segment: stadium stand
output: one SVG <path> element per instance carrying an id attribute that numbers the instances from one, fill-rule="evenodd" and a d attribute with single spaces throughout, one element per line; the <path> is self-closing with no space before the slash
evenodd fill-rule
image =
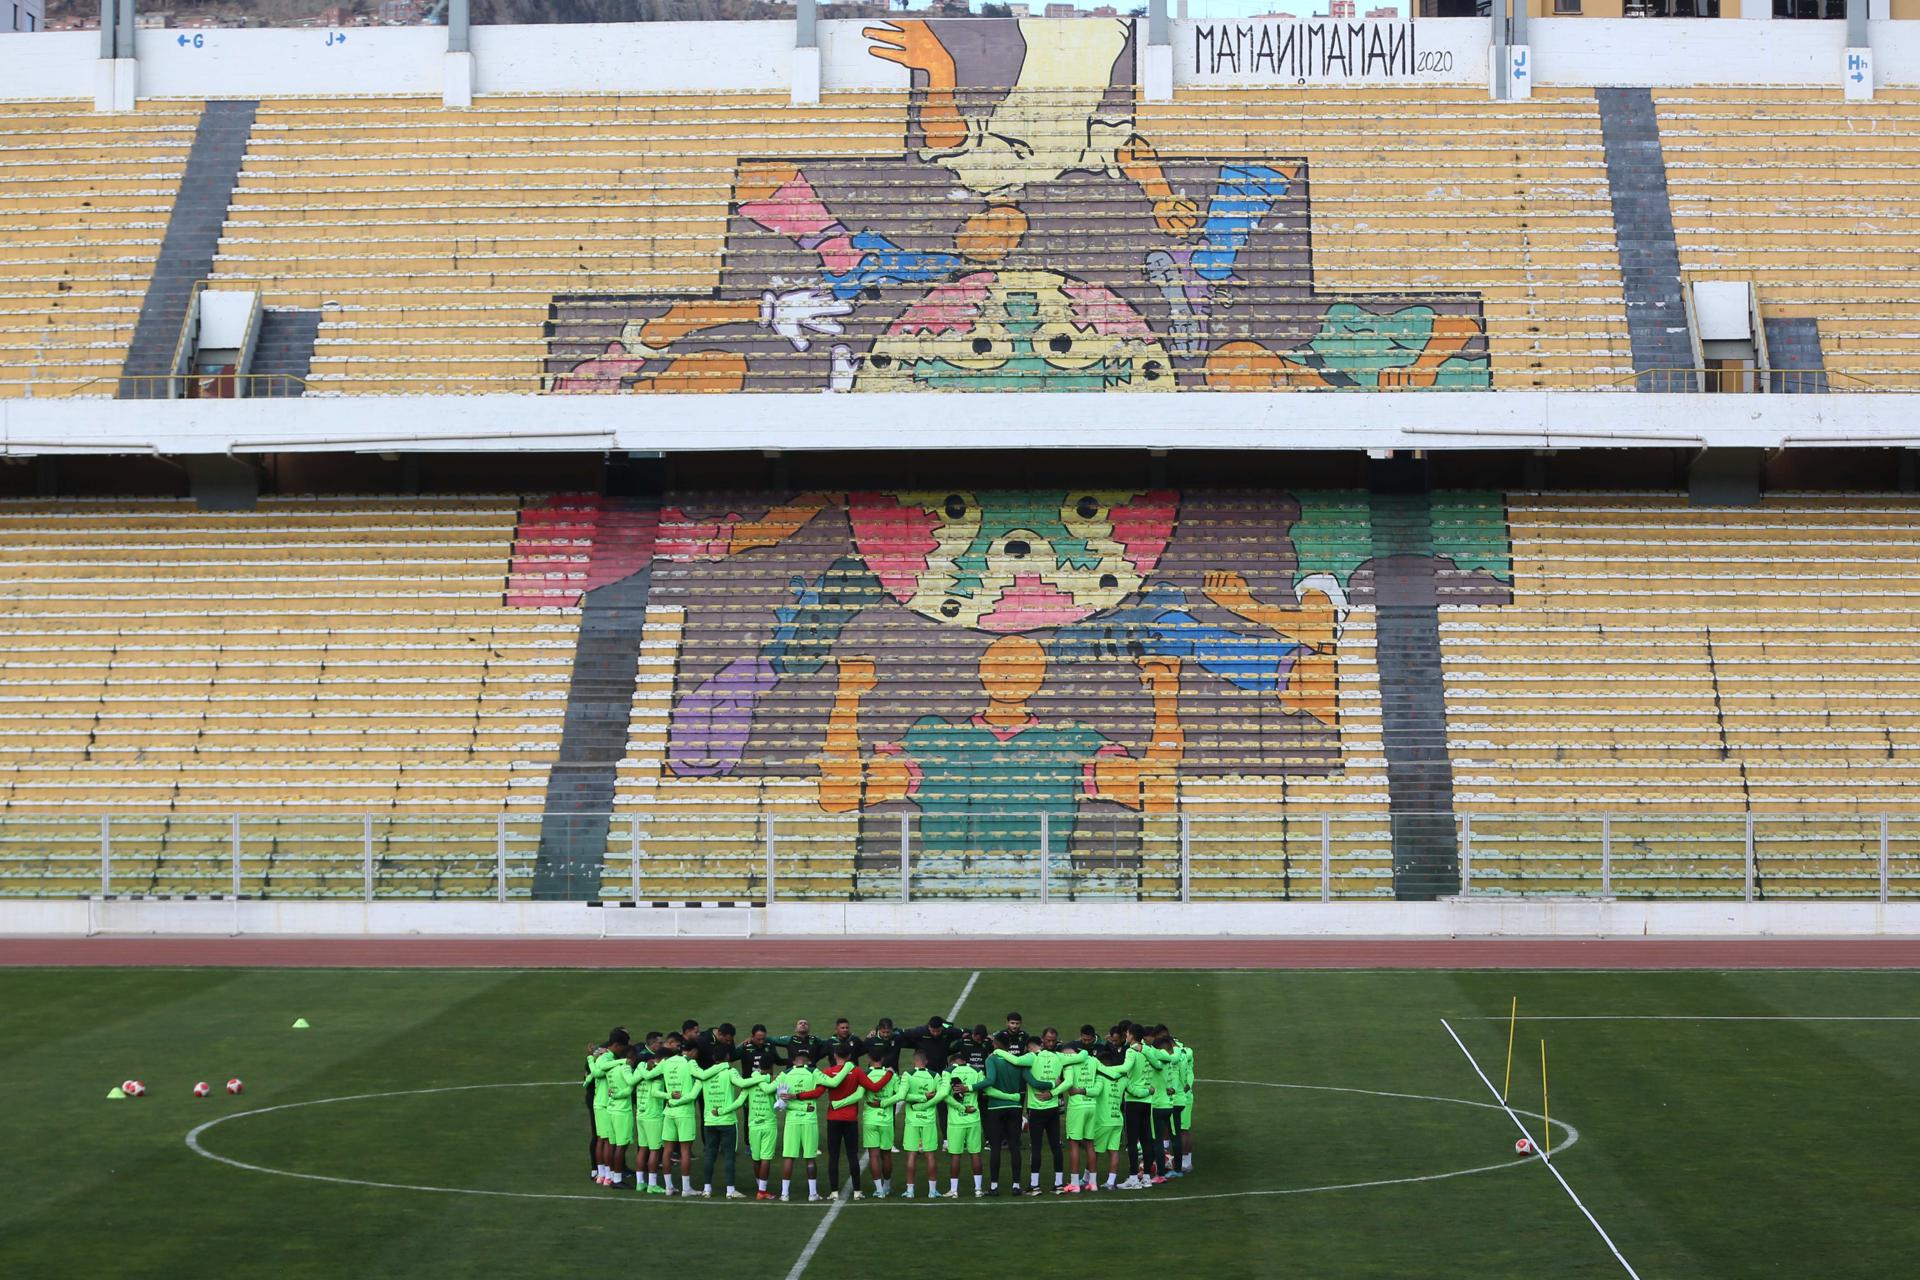
<path id="1" fill-rule="evenodd" d="M 851 499 L 847 513 L 768 493 L 665 495 L 657 548 L 627 533 L 653 524 L 596 511 L 581 500 L 272 499 L 250 513 L 206 513 L 179 502 L 11 502 L 0 514 L 6 786 L 1 826 L 10 891 L 81 892 L 97 887 L 103 833 L 117 892 L 359 896 L 368 845 L 378 893 L 493 897 L 505 855 L 511 894 L 527 893 L 584 593 L 654 564 L 600 893 L 610 898 L 764 901 L 770 869 L 783 900 L 897 896 L 903 834 L 913 854 L 907 892 L 926 897 L 1037 893 L 1032 858 L 932 836 L 908 803 L 843 814 L 823 811 L 820 763 L 840 655 L 871 657 L 885 681 L 860 749 L 877 760 L 929 717 L 961 724 L 980 703 L 985 633 L 945 627 L 883 586 L 893 544 L 871 524 L 881 494 Z M 1528 493 L 1510 497 L 1512 605 L 1441 604 L 1449 744 L 1472 892 L 1595 891 L 1603 821 L 1612 840 L 1609 889 L 1622 894 L 1686 894 L 1693 880 L 1739 878 L 1747 839 L 1774 896 L 1853 895 L 1870 888 L 1883 817 L 1897 859 L 1919 849 L 1910 700 L 1915 498 L 1780 494 L 1751 509 L 1696 508 L 1677 495 Z M 1392 893 L 1386 761 L 1366 569 L 1375 547 L 1364 493 L 1179 495 L 1179 532 L 1152 566 L 1151 615 L 1126 611 L 1052 630 L 1035 722 L 1099 723 L 1110 753 L 1142 756 L 1152 714 L 1133 669 L 1142 654 L 1181 652 L 1188 667 L 1177 708 L 1186 745 L 1173 806 L 1054 808 L 1052 892 L 1087 899 L 1178 894 L 1180 825 L 1192 847 L 1186 890 L 1197 897 L 1318 898 L 1343 897 Z M 1356 598 L 1342 613 L 1325 692 L 1238 687 L 1229 678 L 1272 660 L 1239 633 L 1224 650 L 1213 598 L 1232 599 L 1204 565 L 1236 565 L 1277 538 L 1299 558 L 1256 597 L 1326 565 Z M 1487 535 L 1487 501 L 1442 498 L 1439 537 L 1457 572 Z M 966 805 L 1002 813 L 1049 807 L 1046 777 L 1010 771 Z M 1020 523 L 1045 527 L 1037 498 L 1016 496 Z"/>
<path id="2" fill-rule="evenodd" d="M 1920 385 L 1920 266 L 1916 265 L 1912 239 L 1920 225 L 1920 90 L 1888 89 L 1870 103 L 1841 103 L 1807 89 L 1660 89 L 1655 95 L 1682 270 L 1692 280 L 1750 280 L 1763 317 L 1817 321 L 1818 353 L 1840 389 L 1910 390 Z M 1775 368 L 1792 368 L 1791 357 L 1772 361 Z"/>
<path id="3" fill-rule="evenodd" d="M 897 156 L 909 122 L 901 94 L 840 95 L 806 108 L 755 95 L 491 99 L 458 114 L 403 100 L 263 103 L 214 271 L 222 283 L 257 285 L 269 306 L 327 309 L 310 384 L 343 393 L 539 390 L 554 295 L 664 293 L 712 289 L 743 164 L 768 155 L 816 158 Z M 1434 289 L 1484 295 L 1497 386 L 1600 386 L 1631 373 L 1594 102 L 1590 92 L 1502 104 L 1459 90 L 1328 90 L 1186 95 L 1137 115 L 1163 156 L 1275 152 L 1313 157 L 1313 254 L 1320 288 L 1358 292 Z M 948 194 L 900 174 L 868 193 L 906 227 L 935 226 L 951 217 Z M 1081 220 L 1120 222 L 1118 203 L 1076 211 Z M 1075 122 L 1062 105 L 1046 128 L 1069 131 Z M 1380 128 L 1391 117 L 1401 135 L 1383 150 Z"/>
<path id="4" fill-rule="evenodd" d="M 201 115 L 198 103 L 165 104 L 143 111 L 136 120 L 96 113 L 78 103 L 0 103 L 0 228 L 4 228 L 5 253 L 0 255 L 0 395 L 111 395 L 119 375 Z"/>
<path id="5" fill-rule="evenodd" d="M 1494 618 L 1451 609 L 1443 624 L 1449 720 L 1458 804 L 1475 814 L 1471 840 L 1475 889 L 1547 892 L 1600 887 L 1600 814 L 1610 814 L 1615 891 L 1686 894 L 1690 879 L 1740 877 L 1748 839 L 1775 894 L 1860 893 L 1876 876 L 1881 815 L 1891 815 L 1891 852 L 1908 860 L 1920 835 L 1915 784 L 1914 593 L 1919 503 L 1909 496 L 1776 493 L 1754 508 L 1701 508 L 1679 495 L 1530 493 L 1511 497 L 1515 603 Z"/>
<path id="6" fill-rule="evenodd" d="M 1694 436 L 1696 413 L 1648 402 L 1644 435 L 1577 411 L 1645 391 L 1911 391 L 1920 374 L 1914 183 L 1920 90 L 1881 85 L 1868 103 L 1815 87 L 1541 87 L 1497 101 L 1478 83 L 1186 85 L 1148 101 L 1132 24 L 1089 18 L 1066 24 L 914 21 L 843 36 L 844 84 L 874 85 L 873 59 L 913 72 L 913 90 L 671 91 L 482 95 L 467 109 L 364 89 L 145 101 L 118 115 L 66 103 L 0 103 L 0 397 L 317 395 L 238 443 L 145 490 L 179 498 L 104 497 L 121 470 L 61 474 L 59 445 L 12 429 L 0 513 L 0 893 L 274 896 L 562 897 L 673 903 L 991 898 L 1266 900 L 1504 895 L 1852 897 L 1920 892 L 1920 673 L 1911 672 L 1920 498 L 1882 492 L 1760 491 L 1801 462 Z M 1567 392 L 1422 402 L 1407 429 L 1482 441 L 1437 465 L 1422 440 L 1374 441 L 1406 396 L 1311 404 L 1314 456 L 1236 480 L 1235 460 L 1298 446 L 1288 412 L 1261 401 L 1223 463 L 1162 440 L 1094 486 L 1068 464 L 923 453 L 883 397 L 782 400 L 881 458 L 790 484 L 785 458 L 818 442 L 749 440 L 734 466 L 643 467 L 591 401 L 505 401 L 552 445 L 596 456 L 576 491 L 499 471 L 456 498 L 312 496 L 247 458 L 310 445 L 356 476 L 362 451 L 396 463 L 441 397 L 639 392 L 1296 391 Z M 257 347 L 181 372 L 191 303 L 207 283 L 244 297 Z M 1747 357 L 1701 331 L 1693 285 L 1748 283 L 1761 328 Z M 367 403 L 375 426 L 286 440 L 278 424 Z M 1650 460 L 1593 478 L 1551 455 L 1576 444 Z M 237 406 L 198 407 L 185 440 L 221 440 Z M 1558 436 L 1520 445 L 1504 406 L 1553 419 Z M 1745 358 L 1770 379 L 1721 385 L 1706 370 Z M 490 420 L 483 449 L 531 447 Z M 621 403 L 606 418 L 680 419 Z M 171 452 L 118 441 L 91 454 Z"/>
<path id="7" fill-rule="evenodd" d="M 98 887 L 104 842 L 116 892 L 360 895 L 367 852 L 379 892 L 424 896 L 492 894 L 504 842 L 524 890 L 531 854 L 527 824 L 495 816 L 540 812 L 564 705 L 576 614 L 510 609 L 501 600 L 519 502 L 509 497 L 437 500 L 396 498 L 271 500 L 248 512 L 210 513 L 176 501 L 0 504 L 0 733 L 0 827 L 9 879 L 43 880 L 52 888 Z M 233 840 L 243 847 L 238 872 L 229 859 Z"/>
<path id="8" fill-rule="evenodd" d="M 1319 86 L 1257 91 L 1182 90 L 1171 104 L 1141 106 L 1140 124 L 1164 152 L 1210 153 L 1272 146 L 1311 158 L 1314 273 L 1322 289 L 1384 292 L 1413 288 L 1475 293 L 1482 296 L 1495 389 L 1546 387 L 1568 390 L 1606 388 L 1632 372 L 1597 105 L 1591 91 L 1549 90 L 1521 102 L 1497 102 L 1468 90 L 1404 87 L 1349 89 Z"/>
<path id="9" fill-rule="evenodd" d="M 492 98 L 463 113 L 405 100 L 300 100 L 263 103 L 214 272 L 223 281 L 257 285 L 271 304 L 327 309 L 309 383 L 323 392 L 416 394 L 540 390 L 552 296 L 570 291 L 665 292 L 710 287 L 738 157 L 777 145 L 816 154 L 876 154 L 898 144 L 902 101 L 795 108 L 772 95 Z"/>

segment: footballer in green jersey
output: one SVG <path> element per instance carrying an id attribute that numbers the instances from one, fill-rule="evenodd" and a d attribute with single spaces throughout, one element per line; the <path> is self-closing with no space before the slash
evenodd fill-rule
<path id="1" fill-rule="evenodd" d="M 671 1054 L 661 1062 L 660 1073 L 666 1092 L 666 1104 L 662 1135 L 665 1155 L 665 1176 L 668 1193 L 673 1194 L 672 1172 L 677 1154 L 681 1179 L 679 1194 L 693 1196 L 692 1172 L 694 1147 L 700 1135 L 699 1108 L 701 1085 L 695 1074 L 698 1069 L 696 1041 L 683 1038 L 672 1045 Z"/>
<path id="2" fill-rule="evenodd" d="M 876 1066 L 866 1073 L 873 1087 L 859 1099 L 861 1145 L 867 1152 L 868 1170 L 875 1182 L 875 1198 L 886 1198 L 892 1190 L 893 1161 L 892 1155 L 896 1137 L 896 1107 L 905 1096 L 902 1075 L 896 1070 Z"/>
<path id="3" fill-rule="evenodd" d="M 724 1161 L 725 1193 L 728 1199 L 744 1198 L 737 1185 L 737 1151 L 739 1096 L 738 1077 L 731 1059 L 723 1059 L 703 1068 L 697 1066 L 693 1073 L 701 1088 L 701 1138 L 704 1155 L 702 1166 L 702 1197 L 711 1196 L 716 1165 Z"/>
<path id="4" fill-rule="evenodd" d="M 790 1051 L 790 1067 L 777 1079 L 778 1101 L 787 1111 L 782 1144 L 783 1166 L 781 1200 L 788 1200 L 795 1159 L 805 1162 L 810 1202 L 821 1202 L 817 1184 L 817 1159 L 820 1148 L 819 1100 L 827 1093 L 827 1088 L 811 1065 L 811 1048 L 797 1044 Z"/>
<path id="5" fill-rule="evenodd" d="M 1065 1191 L 1065 1169 L 1062 1138 L 1065 1103 L 1057 1090 L 1066 1061 L 1057 1028 L 1045 1027 L 1037 1048 L 1027 1055 L 1031 1060 L 1028 1067 L 1033 1084 L 1026 1092 L 1027 1129 L 1031 1156 L 1030 1189 L 1037 1195 L 1040 1186 L 1043 1146 L 1050 1151 L 1053 1165 L 1053 1186 L 1057 1195 Z"/>
<path id="6" fill-rule="evenodd" d="M 1192 1119 L 1195 1082 L 1193 1051 L 1190 1046 L 1176 1040 L 1174 1051 L 1176 1058 L 1179 1062 L 1181 1087 L 1178 1126 L 1180 1138 L 1180 1168 L 1183 1173 L 1191 1172 L 1192 1150 Z"/>
<path id="7" fill-rule="evenodd" d="M 592 1087 L 592 1106 L 596 1139 L 597 1165 L 594 1180 L 602 1185 L 611 1185 L 613 1160 L 611 1144 L 612 1132 L 608 1106 L 608 1074 L 619 1060 L 615 1055 L 615 1048 L 625 1049 L 625 1033 L 618 1033 L 618 1039 L 610 1037 L 608 1044 L 599 1047 L 588 1057 L 586 1065 L 587 1077 Z"/>
<path id="8" fill-rule="evenodd" d="M 906 1153 L 907 1186 L 905 1196 L 911 1198 L 915 1193 L 919 1156 L 926 1154 L 929 1198 L 939 1198 L 935 1154 L 939 1144 L 937 1116 L 947 1085 L 944 1073 L 929 1070 L 929 1055 L 925 1049 L 915 1049 L 912 1054 L 912 1069 L 900 1078 L 901 1098 L 904 1103 L 902 1146 Z"/>
<path id="9" fill-rule="evenodd" d="M 1082 1169 L 1091 1174 L 1094 1163 L 1093 1139 L 1095 1135 L 1096 1107 L 1094 1089 L 1098 1079 L 1093 1058 L 1085 1052 L 1080 1041 L 1068 1041 L 1061 1045 L 1062 1063 L 1056 1096 L 1064 1097 L 1064 1136 L 1068 1174 L 1064 1192 L 1071 1194 L 1080 1191 Z"/>
<path id="10" fill-rule="evenodd" d="M 1150 1099 L 1152 1128 L 1151 1134 L 1156 1153 L 1156 1167 L 1163 1177 L 1179 1177 L 1178 1160 L 1181 1147 L 1178 1127 L 1180 1106 L 1181 1072 L 1180 1061 L 1174 1051 L 1174 1042 L 1164 1026 L 1156 1026 L 1149 1040 L 1139 1046 L 1149 1065 L 1153 1091 Z"/>
<path id="11" fill-rule="evenodd" d="M 751 1075 L 736 1075 L 735 1080 L 738 1096 L 734 1105 L 746 1113 L 749 1158 L 753 1161 L 757 1186 L 756 1199 L 764 1201 L 773 1199 L 768 1183 L 779 1136 L 779 1115 L 775 1105 L 778 1101 L 776 1081 L 770 1073 L 771 1062 L 761 1061 Z"/>
<path id="12" fill-rule="evenodd" d="M 651 1194 L 666 1194 L 669 1188 L 664 1185 L 666 1167 L 663 1135 L 667 1092 L 662 1072 L 665 1058 L 654 1056 L 643 1061 L 634 1092 L 635 1138 L 638 1155 L 635 1171 L 644 1178 L 646 1191 Z"/>
<path id="13" fill-rule="evenodd" d="M 945 1076 L 946 1090 L 943 1100 L 948 1117 L 946 1143 L 951 1196 L 958 1196 L 961 1159 L 964 1155 L 971 1158 L 975 1194 L 980 1196 L 984 1170 L 982 1157 L 983 1141 L 982 1106 L 978 1091 L 984 1086 L 985 1073 L 957 1059 L 950 1066 Z"/>
<path id="14" fill-rule="evenodd" d="M 1116 1062 L 1102 1061 L 1096 1064 L 1093 1094 L 1096 1110 L 1094 1148 L 1095 1154 L 1108 1154 L 1107 1187 L 1112 1188 L 1115 1184 L 1124 1146 L 1127 1070 Z M 1091 1169 L 1089 1186 L 1093 1185 Z"/>
<path id="15" fill-rule="evenodd" d="M 619 1057 L 605 1075 L 608 1097 L 607 1111 L 610 1134 L 609 1139 L 614 1155 L 615 1180 L 617 1184 L 624 1169 L 627 1149 L 633 1145 L 634 1132 L 633 1094 L 639 1077 L 639 1047 L 629 1045 L 624 1055 Z"/>

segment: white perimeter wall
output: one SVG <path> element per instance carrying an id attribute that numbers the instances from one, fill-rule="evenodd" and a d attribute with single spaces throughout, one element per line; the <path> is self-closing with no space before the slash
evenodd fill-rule
<path id="1" fill-rule="evenodd" d="M 475 93 L 622 92 L 660 92 L 727 89 L 745 91 L 787 91 L 790 82 L 794 33 L 790 22 L 672 22 L 579 26 L 473 26 L 470 34 L 476 69 Z M 883 64 L 899 72 L 904 83 L 905 69 Z"/>
<path id="2" fill-rule="evenodd" d="M 364 93 L 441 95 L 446 32 L 437 28 L 355 28 L 336 31 L 300 29 L 139 30 L 135 36 L 139 96 L 207 98 L 360 94 Z"/>
<path id="3" fill-rule="evenodd" d="M 1604 902 L 1580 901 L 1282 904 L 1052 904 L 1030 903 L 824 904 L 748 909 L 597 908 L 575 903 L 148 902 L 0 900 L 0 935 L 77 936 L 111 934 L 342 936 L 805 937 L 1347 937 L 1792 937 L 1920 935 L 1920 901 L 1889 904 L 1820 902 Z"/>
<path id="4" fill-rule="evenodd" d="M 477 93 L 784 91 L 791 85 L 793 26 L 773 21 L 474 27 Z M 141 30 L 136 37 L 140 97 L 254 97 L 282 95 L 441 94 L 445 73 L 445 28 L 424 27 L 328 30 Z M 1839 85 L 1845 23 L 1572 19 L 1535 19 L 1530 26 L 1537 85 Z M 1173 22 L 1171 36 L 1175 84 L 1198 86 L 1403 83 L 1485 85 L 1490 24 L 1482 19 L 1420 19 L 1407 24 Z M 0 99 L 92 98 L 98 33 L 0 34 Z M 1410 28 L 1418 55 L 1412 70 L 1354 62 L 1259 63 L 1261 41 L 1281 40 L 1288 27 L 1348 27 Z M 869 55 L 858 19 L 819 23 L 822 86 L 825 92 L 904 87 L 906 70 Z M 1878 84 L 1920 84 L 1920 20 L 1871 23 Z M 1229 46 L 1238 52 L 1232 61 L 1204 55 Z"/>

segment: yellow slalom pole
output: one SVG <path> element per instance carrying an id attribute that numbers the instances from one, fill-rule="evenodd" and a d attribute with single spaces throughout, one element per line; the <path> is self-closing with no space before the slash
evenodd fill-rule
<path id="1" fill-rule="evenodd" d="M 1548 1099 L 1547 1070 L 1547 1044 L 1543 1038 L 1540 1043 L 1541 1053 L 1543 1101 L 1543 1147 L 1545 1154 L 1551 1156 L 1551 1132 L 1550 1109 Z"/>
<path id="2" fill-rule="evenodd" d="M 1517 1021 L 1517 995 L 1512 1000 L 1512 1007 L 1510 1013 L 1509 1043 L 1505 1078 L 1501 1095 L 1501 1099 L 1504 1104 L 1509 1096 L 1515 1039 L 1515 1029 Z"/>

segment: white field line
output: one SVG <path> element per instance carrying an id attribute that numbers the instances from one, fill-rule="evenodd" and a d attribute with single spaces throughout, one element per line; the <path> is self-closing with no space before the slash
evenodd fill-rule
<path id="1" fill-rule="evenodd" d="M 798 1280 L 802 1276 L 848 1201 L 843 1188 L 835 1187 L 832 1191 L 837 1197 L 830 1206 L 787 1275 L 786 1280 Z M 974 989 L 981 972 L 975 969 L 971 974 L 947 1016 L 947 1022 L 953 1022 Z M 865 1164 L 864 1153 L 853 1172 L 853 1181 L 857 1184 Z"/>
<path id="2" fill-rule="evenodd" d="M 222 1115 L 193 1127 L 184 1142 L 197 1155 L 244 1171 L 333 1184 L 422 1193 L 544 1200 L 570 1200 L 631 1206 L 632 1198 L 622 1195 L 514 1191 L 398 1183 L 290 1170 L 254 1164 L 210 1151 L 200 1142 L 203 1133 L 231 1121 L 313 1106 L 492 1089 L 541 1088 L 579 1088 L 578 1079 L 572 1080 L 478 1084 L 391 1091 L 298 1101 Z M 1116 1195 L 1083 1200 L 1081 1205 L 1121 1205 L 1147 1208 L 1188 1202 L 1257 1197 L 1286 1197 L 1432 1182 L 1523 1167 L 1521 1161 L 1509 1158 L 1497 1163 L 1431 1173 L 1355 1182 L 1148 1197 Z M 1440 1096 L 1288 1082 L 1201 1078 L 1198 1083 L 1347 1094 L 1459 1105 L 1498 1111 L 1501 1104 Z M 1580 1141 L 1580 1131 L 1564 1119 L 1551 1122 L 1564 1136 L 1557 1146 L 1563 1152 Z M 676 1196 L 659 1208 L 707 1207 L 734 1202 Z M 1007 1208 L 1017 1201 L 993 1199 L 943 1200 L 938 1203 L 943 1207 L 963 1205 Z M 1518 1115 L 1545 1120 L 1539 1113 L 1516 1108 Z M 805 1202 L 785 1207 L 802 1209 Z"/>
<path id="3" fill-rule="evenodd" d="M 1613 1256 L 1633 1280 L 1641 1280 L 1637 1273 L 1590 1210 L 1586 1207 L 1514 1110 L 1505 1102 L 1451 1025 L 1443 1018 L 1442 1025 L 1467 1059 L 1473 1070 L 1522 1134 L 1540 1155 L 1539 1159 L 1565 1191 L 1576 1206 L 1597 1232 Z"/>
<path id="4" fill-rule="evenodd" d="M 1535 1022 L 1831 1022 L 1882 1022 L 1893 1023 L 1920 1022 L 1920 1015 L 1804 1015 L 1782 1014 L 1746 1015 L 1677 1015 L 1606 1014 L 1602 1015 L 1520 1015 L 1518 1021 Z M 1495 1015 L 1469 1015 L 1479 1020 L 1508 1021 L 1508 1016 Z"/>

